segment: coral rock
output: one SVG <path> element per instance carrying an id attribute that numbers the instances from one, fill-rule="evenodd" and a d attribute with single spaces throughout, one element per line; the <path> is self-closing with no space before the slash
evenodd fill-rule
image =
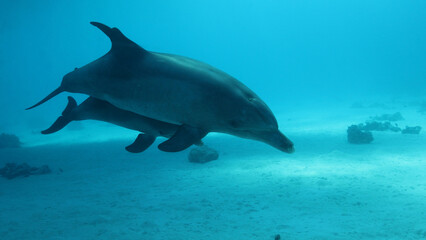
<path id="1" fill-rule="evenodd" d="M 200 163 L 204 163 L 209 162 L 215 160 L 217 160 L 219 156 L 218 152 L 215 150 L 206 146 L 202 146 L 200 147 L 196 147 L 191 150 L 188 156 L 188 160 L 191 162 Z"/>
<path id="2" fill-rule="evenodd" d="M 347 132 L 347 138 L 349 143 L 356 144 L 367 144 L 372 142 L 373 141 L 373 137 L 372 133 L 367 131 L 363 131 L 356 125 L 352 125 L 348 127 Z"/>

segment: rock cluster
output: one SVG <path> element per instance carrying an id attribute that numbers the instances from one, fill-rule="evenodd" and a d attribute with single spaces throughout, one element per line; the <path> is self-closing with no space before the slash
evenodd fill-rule
<path id="1" fill-rule="evenodd" d="M 40 167 L 32 167 L 27 164 L 28 163 L 19 164 L 19 165 L 15 163 L 7 163 L 4 167 L 0 169 L 0 175 L 8 179 L 12 179 L 18 177 L 27 177 L 31 175 L 38 175 L 47 174 L 51 173 L 51 169 L 46 165 L 44 165 Z"/>
<path id="2" fill-rule="evenodd" d="M 419 134 L 421 130 L 421 126 L 416 126 L 412 127 L 406 126 L 406 128 L 402 129 L 395 123 L 390 123 L 393 121 L 397 121 L 404 120 L 400 112 L 397 112 L 393 114 L 384 114 L 380 116 L 372 117 L 364 123 L 349 126 L 347 130 L 347 134 L 348 142 L 354 144 L 362 144 L 371 143 L 374 139 L 371 131 L 383 131 L 400 132 L 403 134 Z"/>
<path id="3" fill-rule="evenodd" d="M 397 112 L 393 114 L 383 114 L 380 116 L 376 116 L 371 118 L 372 120 L 379 121 L 398 121 L 405 120 L 400 112 Z"/>
<path id="4" fill-rule="evenodd" d="M 16 148 L 21 146 L 21 143 L 19 139 L 16 135 L 3 133 L 1 134 L 0 135 L 0 149 L 3 148 Z"/>
<path id="5" fill-rule="evenodd" d="M 412 127 L 406 126 L 406 128 L 402 130 L 402 134 L 419 134 L 422 128 L 419 126 Z"/>
<path id="6" fill-rule="evenodd" d="M 400 132 L 401 130 L 401 129 L 397 124 L 393 124 L 388 121 L 384 122 L 372 121 L 368 121 L 365 123 L 358 124 L 359 129 L 365 131 L 385 131 Z"/>
<path id="7" fill-rule="evenodd" d="M 203 146 L 192 148 L 188 156 L 188 160 L 191 162 L 198 163 L 204 163 L 212 161 L 218 159 L 219 155 L 217 151 L 204 145 Z"/>
<path id="8" fill-rule="evenodd" d="M 356 144 L 366 144 L 371 143 L 374 139 L 372 133 L 368 131 L 364 131 L 359 128 L 360 127 L 356 125 L 352 125 L 348 127 L 347 132 L 347 138 L 349 143 Z"/>

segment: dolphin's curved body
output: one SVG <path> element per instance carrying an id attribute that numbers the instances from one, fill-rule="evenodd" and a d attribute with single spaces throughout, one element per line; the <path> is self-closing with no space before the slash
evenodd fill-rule
<path id="1" fill-rule="evenodd" d="M 68 97 L 68 103 L 62 114 L 50 127 L 42 132 L 42 134 L 50 134 L 60 130 L 73 121 L 90 120 L 96 120 L 110 123 L 129 129 L 141 132 L 133 143 L 125 148 L 128 152 L 138 153 L 144 151 L 154 142 L 157 137 L 161 136 L 169 139 L 179 128 L 180 126 L 163 122 L 149 118 L 124 110 L 120 109 L 105 101 L 90 97 L 78 105 L 75 99 L 71 97 Z M 197 145 L 202 144 L 199 141 Z"/>
<path id="2" fill-rule="evenodd" d="M 262 141 L 282 151 L 290 153 L 294 151 L 293 143 L 279 131 L 277 122 L 273 114 L 266 104 L 253 92 L 243 84 L 231 76 L 222 71 L 202 62 L 182 56 L 147 51 L 127 38 L 116 28 L 110 28 L 101 23 L 91 22 L 108 36 L 112 43 L 111 49 L 107 54 L 92 62 L 65 75 L 60 87 L 34 106 L 41 104 L 59 93 L 64 91 L 87 94 L 93 97 L 104 100 L 121 109 L 133 112 L 150 118 L 180 126 L 174 135 L 168 140 L 159 145 L 160 150 L 172 152 L 183 150 L 201 139 L 209 132 L 217 132 L 226 133 L 241 137 Z"/>

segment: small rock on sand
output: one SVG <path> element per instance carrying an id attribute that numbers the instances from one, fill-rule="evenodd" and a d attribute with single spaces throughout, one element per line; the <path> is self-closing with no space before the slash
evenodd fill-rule
<path id="1" fill-rule="evenodd" d="M 204 145 L 205 146 L 196 147 L 192 149 L 191 150 L 188 156 L 188 160 L 191 162 L 198 163 L 204 163 L 212 161 L 218 159 L 219 155 L 217 151 L 211 148 Z"/>

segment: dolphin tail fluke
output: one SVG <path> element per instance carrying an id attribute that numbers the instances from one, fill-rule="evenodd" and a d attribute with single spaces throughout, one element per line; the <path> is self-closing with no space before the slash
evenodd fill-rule
<path id="1" fill-rule="evenodd" d="M 52 92 L 47 96 L 39 102 L 36 104 L 26 109 L 27 110 L 29 110 L 34 108 L 42 104 L 59 94 L 63 92 L 64 90 L 60 87 L 57 88 L 57 89 Z"/>
<path id="2" fill-rule="evenodd" d="M 41 132 L 43 134 L 50 134 L 56 132 L 60 130 L 70 123 L 73 120 L 71 116 L 71 112 L 77 107 L 77 103 L 74 98 L 70 97 L 68 97 L 68 103 L 65 109 L 60 117 L 47 129 Z"/>
<path id="3" fill-rule="evenodd" d="M 128 152 L 135 153 L 139 153 L 144 151 L 149 147 L 152 145 L 156 138 L 155 136 L 148 134 L 140 133 L 142 134 L 139 134 L 135 141 L 130 145 L 125 148 Z"/>

